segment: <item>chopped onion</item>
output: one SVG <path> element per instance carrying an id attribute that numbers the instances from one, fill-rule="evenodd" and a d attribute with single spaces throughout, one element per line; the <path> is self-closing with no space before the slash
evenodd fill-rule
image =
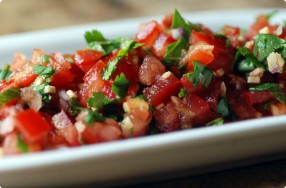
<path id="1" fill-rule="evenodd" d="M 14 118 L 10 116 L 8 116 L 8 117 L 4 119 L 1 123 L 0 130 L 0 134 L 3 135 L 7 134 L 13 131 L 14 129 Z"/>
<path id="2" fill-rule="evenodd" d="M 36 91 L 29 87 L 26 87 L 21 90 L 21 99 L 23 102 L 28 104 L 30 108 L 36 110 L 34 111 L 39 111 L 42 106 L 43 106 L 42 100 L 42 96 Z"/>
<path id="3" fill-rule="evenodd" d="M 176 29 L 172 29 L 171 32 L 172 37 L 177 40 L 178 39 L 184 36 L 185 32 L 183 28 L 178 28 Z"/>

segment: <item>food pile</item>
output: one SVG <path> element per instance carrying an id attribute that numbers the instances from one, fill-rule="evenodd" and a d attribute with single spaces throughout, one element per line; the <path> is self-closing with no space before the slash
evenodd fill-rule
<path id="1" fill-rule="evenodd" d="M 0 145 L 3 155 L 26 153 L 47 150 L 64 147 L 74 147 L 89 144 L 93 144 L 122 139 L 199 127 L 220 125 L 229 122 L 261 117 L 286 114 L 285 98 L 286 78 L 285 60 L 286 56 L 286 26 L 270 24 L 271 14 L 258 16 L 253 24 L 245 31 L 236 26 L 226 25 L 217 33 L 211 30 L 202 24 L 192 23 L 184 19 L 176 9 L 172 14 L 168 15 L 160 22 L 154 20 L 143 24 L 132 40 L 123 38 L 107 39 L 100 31 L 94 30 L 86 32 L 84 36 L 87 43 L 87 48 L 78 50 L 73 54 L 63 54 L 59 52 L 48 54 L 42 49 L 37 49 L 33 51 L 31 59 L 26 59 L 23 54 L 17 53 L 11 65 L 4 66 L 0 73 Z"/>

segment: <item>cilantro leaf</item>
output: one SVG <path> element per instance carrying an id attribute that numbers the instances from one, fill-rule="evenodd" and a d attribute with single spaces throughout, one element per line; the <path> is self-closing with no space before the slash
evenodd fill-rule
<path id="1" fill-rule="evenodd" d="M 254 91 L 252 92 L 259 91 L 263 91 L 267 90 L 271 92 L 276 98 L 278 100 L 282 103 L 285 103 L 285 98 L 286 100 L 285 94 L 282 89 L 281 89 L 277 83 L 264 83 L 266 84 L 262 84 L 255 87 L 251 87 L 250 86 L 249 91 Z"/>
<path id="2" fill-rule="evenodd" d="M 230 113 L 229 108 L 228 106 L 226 97 L 221 97 L 220 101 L 218 103 L 216 110 L 216 112 L 222 116 L 222 117 L 226 117 L 229 116 Z"/>
<path id="3" fill-rule="evenodd" d="M 20 134 L 18 134 L 17 137 L 17 147 L 24 153 L 28 153 L 29 151 L 29 147 L 28 146 L 24 141 Z"/>
<path id="4" fill-rule="evenodd" d="M 43 63 L 50 62 L 51 60 L 51 59 L 48 55 L 44 54 L 40 56 L 40 62 Z"/>
<path id="5" fill-rule="evenodd" d="M 10 67 L 10 65 L 5 65 L 3 69 L 0 70 L 0 80 L 4 80 L 8 79 L 11 74 Z"/>
<path id="6" fill-rule="evenodd" d="M 163 59 L 164 64 L 168 66 L 177 65 L 178 65 L 179 61 L 180 60 L 183 49 L 186 49 L 188 45 L 186 41 L 182 38 L 179 39 L 179 40 L 175 42 L 168 45 L 167 48 L 166 52 Z"/>
<path id="7" fill-rule="evenodd" d="M 90 44 L 91 42 L 100 41 L 104 41 L 106 40 L 103 35 L 102 33 L 97 30 L 91 30 L 93 31 L 89 31 L 85 32 L 85 35 L 84 36 L 87 43 Z"/>
<path id="8" fill-rule="evenodd" d="M 185 39 L 189 40 L 189 39 L 192 29 L 199 30 L 200 30 L 200 27 L 197 25 L 189 22 L 184 19 L 178 11 L 179 10 L 175 9 L 173 15 L 173 19 L 171 27 L 175 29 L 178 28 L 182 28 L 184 30 L 185 34 Z"/>
<path id="9" fill-rule="evenodd" d="M 35 64 L 33 69 L 33 73 L 44 76 L 51 76 L 56 72 L 54 71 L 52 66 L 44 66 L 39 64 Z"/>
<path id="10" fill-rule="evenodd" d="M 285 47 L 285 40 L 282 39 L 277 36 L 269 34 L 259 34 L 255 37 L 253 53 L 257 58 L 259 61 L 263 61 L 269 54 Z"/>
<path id="11" fill-rule="evenodd" d="M 108 103 L 108 97 L 104 94 L 101 92 L 94 92 L 92 96 L 93 97 L 88 98 L 88 101 L 87 102 L 89 107 L 93 107 L 99 109 L 103 107 L 104 105 Z"/>
<path id="12" fill-rule="evenodd" d="M 194 71 L 192 72 L 187 73 L 182 76 L 186 77 L 194 86 L 198 87 L 201 83 L 206 88 L 208 87 L 213 77 L 213 75 L 212 71 L 209 67 L 205 66 L 202 64 L 198 62 L 193 62 L 194 67 Z"/>
<path id="13" fill-rule="evenodd" d="M 112 91 L 120 97 L 120 99 L 122 99 L 126 96 L 128 88 L 129 88 L 130 82 L 131 81 L 127 80 L 126 75 L 125 77 L 124 73 L 119 74 L 121 75 L 116 76 L 116 77 L 112 85 Z"/>
<path id="14" fill-rule="evenodd" d="M 44 92 L 46 86 L 49 86 L 50 82 L 50 77 L 44 76 L 38 76 L 36 80 L 33 82 L 31 86 L 33 90 L 37 91 L 42 97 L 42 101 L 46 104 L 50 102 L 51 98 L 52 98 L 50 94 L 46 93 L 45 94 L 45 90 Z M 39 85 L 38 83 L 39 78 L 40 79 L 41 80 Z"/>
<path id="15" fill-rule="evenodd" d="M 122 44 L 122 48 L 118 53 L 117 57 L 112 61 L 108 62 L 108 64 L 104 71 L 102 78 L 104 80 L 108 80 L 112 75 L 116 69 L 117 67 L 117 65 L 121 59 L 127 56 L 129 51 L 133 49 L 135 49 L 143 45 L 143 44 L 137 42 L 133 40 L 124 40 Z"/>
<path id="16" fill-rule="evenodd" d="M 187 90 L 185 88 L 181 88 L 180 93 L 179 91 L 178 97 L 181 98 L 185 97 L 187 94 Z"/>
<path id="17" fill-rule="evenodd" d="M 237 50 L 234 61 L 233 65 L 233 69 L 237 69 L 240 71 L 245 72 L 249 72 L 253 70 L 257 67 L 261 67 L 265 68 L 265 66 L 259 61 L 257 59 L 250 51 L 248 48 L 244 47 L 238 47 Z"/>
<path id="18" fill-rule="evenodd" d="M 11 88 L 4 91 L 5 92 L 0 93 L 0 106 L 1 106 L 6 103 L 11 101 L 12 100 L 16 98 L 19 98 L 20 96 L 20 89 L 18 88 Z"/>
<path id="19" fill-rule="evenodd" d="M 278 13 L 278 10 L 273 10 L 273 11 L 265 15 L 268 20 L 269 20 Z"/>
<path id="20" fill-rule="evenodd" d="M 86 115 L 85 122 L 89 125 L 93 125 L 95 121 L 96 122 L 103 122 L 105 119 L 102 114 L 101 114 L 97 111 L 95 111 L 89 110 L 88 113 L 87 117 Z"/>
<path id="21" fill-rule="evenodd" d="M 70 107 L 69 111 L 70 115 L 74 116 L 75 115 L 79 113 L 80 113 L 81 109 L 82 111 L 82 107 L 80 107 L 80 104 L 79 99 L 75 98 L 70 98 L 69 103 L 70 103 Z"/>
<path id="22" fill-rule="evenodd" d="M 217 118 L 206 124 L 208 126 L 218 125 L 222 125 L 224 123 L 224 119 L 221 117 L 219 118 Z"/>

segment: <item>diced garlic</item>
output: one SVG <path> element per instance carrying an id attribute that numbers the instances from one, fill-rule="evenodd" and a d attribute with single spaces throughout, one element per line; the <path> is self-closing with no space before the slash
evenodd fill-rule
<path id="1" fill-rule="evenodd" d="M 225 84 L 223 81 L 220 86 L 220 94 L 222 97 L 226 96 L 226 89 L 227 89 Z"/>
<path id="2" fill-rule="evenodd" d="M 38 86 L 43 83 L 44 83 L 45 79 L 46 78 L 40 76 L 38 77 L 37 78 L 34 83 L 34 86 Z"/>
<path id="3" fill-rule="evenodd" d="M 52 93 L 56 93 L 56 88 L 53 86 L 47 85 L 49 86 L 45 86 L 44 89 L 44 93 L 48 94 Z"/>
<path id="4" fill-rule="evenodd" d="M 257 67 L 257 68 L 250 72 L 249 75 L 252 77 L 258 77 L 262 78 L 264 73 L 265 69 L 261 67 Z"/>
<path id="5" fill-rule="evenodd" d="M 259 30 L 259 34 L 269 34 L 270 32 L 269 28 L 266 26 L 267 27 L 263 27 L 263 28 Z"/>
<path id="6" fill-rule="evenodd" d="M 224 70 L 221 68 L 213 72 L 214 76 L 218 77 L 222 77 L 224 74 Z"/>
<path id="7" fill-rule="evenodd" d="M 255 76 L 257 77 L 248 76 L 250 77 L 247 77 L 247 83 L 253 83 L 257 84 L 260 83 L 260 77 Z"/>
<path id="8" fill-rule="evenodd" d="M 282 25 L 279 25 L 278 27 L 274 32 L 275 35 L 279 36 L 283 33 L 283 29 Z"/>
<path id="9" fill-rule="evenodd" d="M 68 90 L 66 93 L 70 99 L 73 98 L 77 98 L 78 97 L 77 93 L 71 90 Z"/>
<path id="10" fill-rule="evenodd" d="M 164 79 L 168 79 L 166 78 L 170 77 L 171 73 L 172 72 L 169 71 L 165 72 L 161 77 Z"/>

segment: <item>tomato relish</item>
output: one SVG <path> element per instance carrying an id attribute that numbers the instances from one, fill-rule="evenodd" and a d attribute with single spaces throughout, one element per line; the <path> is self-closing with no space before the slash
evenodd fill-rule
<path id="1" fill-rule="evenodd" d="M 274 14 L 267 14 L 258 16 L 252 25 L 245 31 L 236 26 L 226 25 L 218 32 L 213 31 L 202 24 L 192 23 L 184 19 L 176 9 L 172 14 L 167 15 L 161 22 L 154 20 L 141 25 L 133 39 L 106 39 L 100 31 L 95 30 L 87 31 L 84 36 L 87 43 L 87 48 L 78 50 L 73 54 L 63 54 L 59 52 L 48 54 L 43 49 L 37 49 L 33 51 L 31 59 L 27 60 L 22 54 L 18 53 L 11 65 L 6 65 L 0 72 L 0 148 L 3 155 L 19 154 L 54 149 L 64 147 L 75 147 L 142 136 L 200 127 L 220 125 L 229 122 L 261 117 L 286 114 L 285 98 L 286 78 L 285 60 L 286 56 L 286 26 L 270 23 L 270 18 Z"/>

